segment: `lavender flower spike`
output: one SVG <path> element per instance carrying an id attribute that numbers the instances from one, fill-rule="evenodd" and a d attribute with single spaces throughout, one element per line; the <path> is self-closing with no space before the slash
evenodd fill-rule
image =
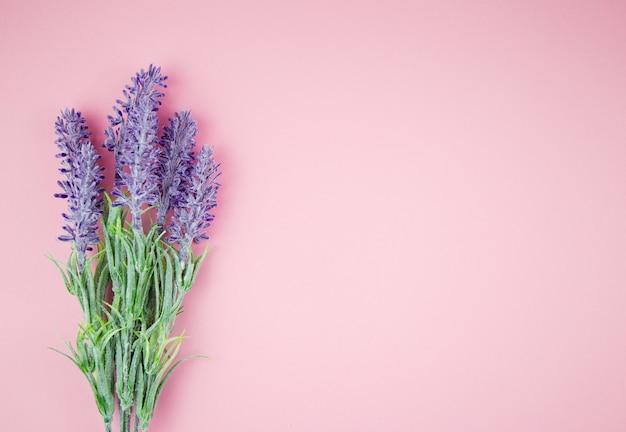
<path id="1" fill-rule="evenodd" d="M 117 199 L 114 205 L 129 205 L 133 227 L 138 230 L 142 229 L 141 220 L 142 204 L 154 205 L 158 201 L 158 181 L 159 149 L 157 145 L 158 119 L 156 114 L 161 103 L 159 99 L 165 95 L 156 88 L 165 86 L 164 81 L 168 78 L 160 75 L 160 68 L 151 65 L 147 71 L 142 70 L 132 78 L 132 84 L 124 90 L 125 101 L 118 100 L 119 108 L 114 108 L 116 117 L 109 116 L 109 127 L 105 132 L 106 138 L 104 146 L 114 152 L 116 160 L 116 179 L 113 194 Z"/>
<path id="2" fill-rule="evenodd" d="M 171 126 L 165 126 L 163 137 L 161 141 L 162 151 L 159 157 L 160 162 L 159 171 L 160 182 L 159 186 L 159 199 L 157 217 L 157 225 L 164 227 L 167 214 L 171 208 L 175 207 L 183 192 L 185 185 L 191 180 L 191 171 L 193 167 L 193 150 L 195 146 L 194 138 L 197 132 L 196 120 L 191 119 L 189 110 L 174 114 L 174 118 L 169 120 Z"/>
<path id="3" fill-rule="evenodd" d="M 185 262 L 189 257 L 189 250 L 192 243 L 196 243 L 209 238 L 205 231 L 215 217 L 210 212 L 217 204 L 216 195 L 220 185 L 216 180 L 220 173 L 218 172 L 219 164 L 216 165 L 213 159 L 213 150 L 207 146 L 203 146 L 197 157 L 197 161 L 192 170 L 190 180 L 174 209 L 174 214 L 168 230 L 170 235 L 167 241 L 180 244 L 180 261 Z"/>
<path id="4" fill-rule="evenodd" d="M 61 152 L 55 156 L 63 158 L 61 171 L 67 179 L 57 182 L 64 192 L 55 194 L 55 197 L 67 199 L 69 212 L 61 214 L 67 223 L 62 228 L 68 233 L 57 238 L 62 241 L 69 241 L 73 242 L 77 257 L 78 265 L 80 270 L 84 268 L 86 257 L 86 251 L 91 250 L 90 246 L 99 242 L 96 224 L 102 212 L 101 207 L 102 203 L 100 183 L 103 178 L 102 174 L 103 169 L 97 162 L 100 157 L 89 140 L 90 133 L 80 112 L 66 109 L 55 122 L 55 132 L 58 138 L 55 142 Z"/>

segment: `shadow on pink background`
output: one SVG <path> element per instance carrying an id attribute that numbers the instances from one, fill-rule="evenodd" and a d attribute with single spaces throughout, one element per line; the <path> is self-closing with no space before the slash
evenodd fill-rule
<path id="1" fill-rule="evenodd" d="M 135 70 L 157 63 L 170 78 L 164 113 L 191 108 L 199 122 L 199 142 L 213 145 L 223 170 L 220 205 L 209 243 L 212 252 L 178 322 L 188 336 L 181 354 L 204 353 L 213 359 L 188 362 L 173 375 L 165 390 L 150 431 L 439 432 L 626 431 L 626 53 L 626 4 L 618 1 L 230 1 L 113 1 L 0 2 L 0 120 L 3 150 L 0 158 L 3 296 L 0 425 L 1 431 L 98 431 L 102 427 L 86 381 L 70 362 L 46 348 L 73 339 L 81 315 L 46 253 L 65 260 L 68 245 L 56 242 L 64 203 L 53 198 L 58 176 L 53 124 L 59 110 L 68 106 L 84 111 L 98 144 L 111 107 Z"/>

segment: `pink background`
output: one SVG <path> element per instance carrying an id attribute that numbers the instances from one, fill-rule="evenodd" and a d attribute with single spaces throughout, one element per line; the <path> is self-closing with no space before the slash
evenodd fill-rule
<path id="1" fill-rule="evenodd" d="M 63 347 L 56 334 L 71 340 L 81 319 L 78 306 L 45 254 L 65 259 L 69 246 L 57 242 L 64 203 L 51 197 L 58 190 L 53 125 L 59 110 L 70 105 L 84 112 L 98 144 L 111 107 L 134 71 L 155 62 L 170 77 L 164 112 L 192 108 L 200 126 L 199 142 L 213 145 L 224 172 L 217 219 L 211 230 L 211 254 L 178 322 L 188 335 L 182 354 L 203 353 L 213 358 L 185 363 L 166 387 L 150 431 L 293 432 L 626 431 L 626 3 L 621 1 L 461 1 L 339 0 L 263 1 L 14 1 L 2 0 L 0 7 L 0 75 L 2 278 L 0 431 L 99 431 L 102 427 L 86 381 L 70 362 L 45 347 Z"/>

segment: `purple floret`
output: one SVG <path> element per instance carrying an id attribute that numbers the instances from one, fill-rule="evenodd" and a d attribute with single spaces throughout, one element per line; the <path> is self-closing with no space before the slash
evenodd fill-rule
<path id="1" fill-rule="evenodd" d="M 157 223 L 160 227 L 164 226 L 167 214 L 180 201 L 186 185 L 190 183 L 194 157 L 193 150 L 195 146 L 194 138 L 197 132 L 196 121 L 192 119 L 188 110 L 180 113 L 175 113 L 174 118 L 169 120 L 171 126 L 165 126 L 163 137 L 161 141 L 162 149 L 159 159 L 160 163 L 159 168 L 159 198 L 157 216 Z"/>
<path id="2" fill-rule="evenodd" d="M 215 216 L 209 212 L 217 205 L 216 195 L 220 185 L 216 180 L 220 173 L 218 172 L 219 164 L 215 164 L 213 157 L 213 150 L 205 145 L 198 154 L 196 163 L 193 167 L 190 179 L 174 208 L 174 213 L 171 224 L 167 227 L 170 235 L 167 241 L 180 244 L 180 261 L 186 261 L 189 257 L 188 253 L 192 243 L 196 243 L 209 238 L 205 231 L 213 220 Z"/>
<path id="3" fill-rule="evenodd" d="M 55 126 L 55 132 L 58 138 L 55 142 L 61 152 L 55 156 L 63 159 L 60 171 L 67 179 L 57 182 L 64 192 L 55 194 L 55 197 L 67 199 L 69 212 L 61 214 L 67 223 L 63 227 L 67 234 L 59 236 L 59 240 L 73 242 L 80 270 L 84 267 L 87 251 L 93 249 L 89 246 L 99 243 L 99 238 L 97 234 L 97 222 L 102 212 L 102 204 L 100 183 L 103 179 L 102 173 L 103 169 L 97 162 L 100 157 L 89 140 L 90 133 L 80 112 L 66 109 L 56 121 Z"/>
<path id="4" fill-rule="evenodd" d="M 164 81 L 168 78 L 160 74 L 160 68 L 151 65 L 147 71 L 142 70 L 132 78 L 132 84 L 123 91 L 126 101 L 118 100 L 119 108 L 114 107 L 115 116 L 109 116 L 109 128 L 105 131 L 106 139 L 103 146 L 114 152 L 116 163 L 116 176 L 113 193 L 117 198 L 114 205 L 128 205 L 132 216 L 133 227 L 138 230 L 142 229 L 141 220 L 142 204 L 154 205 L 158 203 L 159 167 L 158 126 L 157 112 L 161 103 L 159 99 L 165 95 L 156 88 L 165 86 Z"/>

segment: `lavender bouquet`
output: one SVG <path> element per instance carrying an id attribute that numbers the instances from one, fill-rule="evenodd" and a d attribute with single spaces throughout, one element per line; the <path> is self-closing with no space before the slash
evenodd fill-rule
<path id="1" fill-rule="evenodd" d="M 69 353 L 61 353 L 72 361 L 85 376 L 91 388 L 106 431 L 112 431 L 114 417 L 118 418 L 119 432 L 146 431 L 165 383 L 174 369 L 188 357 L 176 360 L 184 335 L 171 336 L 177 314 L 181 312 L 184 295 L 192 286 L 206 253 L 196 257 L 190 246 L 208 238 L 206 231 L 213 219 L 212 210 L 216 205 L 218 166 L 214 161 L 212 149 L 205 146 L 196 154 L 195 147 L 196 123 L 186 111 L 178 112 L 160 132 L 157 115 L 166 81 L 159 68 L 152 65 L 134 76 L 109 117 L 103 146 L 114 154 L 115 162 L 113 190 L 108 194 L 101 186 L 104 168 L 99 165 L 100 158 L 90 140 L 90 133 L 80 112 L 67 109 L 56 119 L 55 127 L 64 180 L 58 182 L 62 191 L 54 196 L 68 200 L 68 212 L 61 214 L 65 222 L 60 240 L 70 242 L 72 250 L 65 266 L 53 260 L 61 272 L 68 291 L 78 299 L 84 318 L 77 334 L 75 344 L 66 343 Z"/>

